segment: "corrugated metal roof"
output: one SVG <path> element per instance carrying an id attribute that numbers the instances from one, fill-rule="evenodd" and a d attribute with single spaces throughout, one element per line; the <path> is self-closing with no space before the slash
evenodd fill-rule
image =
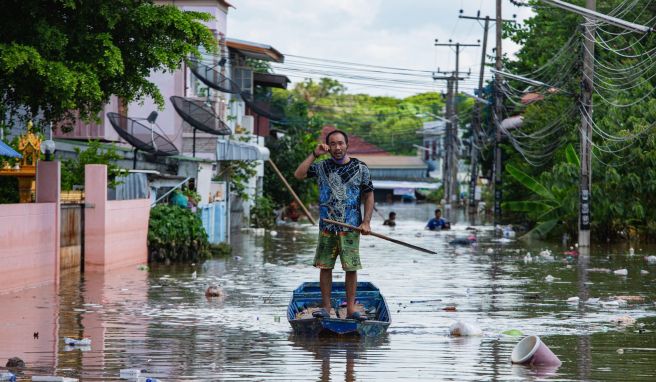
<path id="1" fill-rule="evenodd" d="M 362 161 L 370 168 L 384 168 L 397 169 L 401 168 L 418 169 L 427 169 L 428 165 L 421 159 L 415 156 L 404 156 L 382 155 L 360 155 L 362 154 L 353 156 Z"/>
<path id="2" fill-rule="evenodd" d="M 270 155 L 268 148 L 259 146 L 255 144 L 250 143 L 219 139 L 217 146 L 217 160 L 238 160 L 242 161 L 247 160 L 268 160 Z"/>
<path id="3" fill-rule="evenodd" d="M 22 158 L 22 155 L 6 144 L 2 141 L 0 141 L 0 156 L 16 158 Z"/>

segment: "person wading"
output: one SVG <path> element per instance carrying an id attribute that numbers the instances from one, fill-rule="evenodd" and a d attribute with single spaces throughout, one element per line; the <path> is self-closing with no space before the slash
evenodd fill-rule
<path id="1" fill-rule="evenodd" d="M 347 319 L 366 320 L 367 316 L 355 310 L 355 299 L 357 280 L 357 270 L 362 269 L 359 253 L 359 243 L 360 233 L 367 235 L 371 232 L 370 227 L 374 204 L 374 194 L 369 170 L 366 164 L 355 158 L 351 158 L 347 155 L 348 145 L 348 136 L 344 131 L 335 130 L 326 135 L 325 144 L 319 144 L 314 150 L 297 168 L 294 175 L 298 180 L 317 177 L 319 190 L 320 218 L 321 216 L 319 239 L 314 261 L 314 266 L 320 269 L 320 284 L 323 308 L 313 313 L 314 317 L 329 318 L 331 309 L 332 273 L 338 255 L 346 275 L 345 279 L 347 303 Z M 358 227 L 360 232 L 324 222 L 323 219 L 330 219 Z M 315 163 L 315 158 L 330 152 L 331 158 Z M 364 218 L 361 212 L 361 202 L 364 202 Z"/>

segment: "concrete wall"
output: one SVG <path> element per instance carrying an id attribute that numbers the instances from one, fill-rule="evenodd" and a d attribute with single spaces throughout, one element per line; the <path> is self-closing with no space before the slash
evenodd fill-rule
<path id="1" fill-rule="evenodd" d="M 142 199 L 118 201 L 107 201 L 107 167 L 103 165 L 85 165 L 85 200 L 88 206 L 85 212 L 85 271 L 107 271 L 124 266 L 142 264 L 147 262 L 147 238 L 150 207 L 150 199 Z"/>
<path id="2" fill-rule="evenodd" d="M 60 189 L 59 185 L 60 163 L 55 161 L 49 162 L 40 161 L 37 166 L 37 203 L 9 204 L 0 205 L 0 265 L 0 293 L 5 293 L 44 284 L 53 283 L 57 284 L 59 280 L 59 248 L 60 238 L 59 207 Z"/>

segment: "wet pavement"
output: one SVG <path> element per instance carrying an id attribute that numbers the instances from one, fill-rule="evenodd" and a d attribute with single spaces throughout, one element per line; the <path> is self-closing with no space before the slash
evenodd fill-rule
<path id="1" fill-rule="evenodd" d="M 424 380 L 656 380 L 656 265 L 648 265 L 643 256 L 656 254 L 656 248 L 635 248 L 635 256 L 628 256 L 629 246 L 593 249 L 591 256 L 563 256 L 563 247 L 550 243 L 498 242 L 489 226 L 478 226 L 478 246 L 449 246 L 449 240 L 467 236 L 466 223 L 456 224 L 450 232 L 424 232 L 423 225 L 432 214 L 431 205 L 396 205 L 398 227 L 383 227 L 381 217 L 374 216 L 373 230 L 439 252 L 432 256 L 371 237 L 362 238 L 361 249 L 364 270 L 358 273 L 360 281 L 372 281 L 382 290 L 392 313 L 392 323 L 386 336 L 372 340 L 294 337 L 285 316 L 292 290 L 304 281 L 316 281 L 319 272 L 311 267 L 317 235 L 316 227 L 304 225 L 285 226 L 261 236 L 248 233 L 234 239 L 233 256 L 196 265 L 160 266 L 143 271 L 135 267 L 103 274 L 64 275 L 59 292 L 48 286 L 0 296 L 0 363 L 15 355 L 26 361 L 23 378 L 37 374 L 68 376 L 87 381 L 118 380 L 120 369 L 137 368 L 163 381 L 194 380 L 297 380 L 301 381 Z M 557 369 L 533 369 L 509 364 L 510 353 L 520 338 L 500 334 L 511 329 L 539 336 L 564 363 Z M 481 327 L 482 337 L 450 337 L 448 327 L 459 319 Z M 82 349 L 64 345 L 62 337 L 91 337 L 91 347 Z M 619 295 L 641 295 L 646 301 L 617 306 L 609 298 Z M 225 294 L 219 298 L 206 298 L 204 292 L 210 284 L 219 284 Z M 638 320 L 634 325 L 620 326 L 611 320 L 627 315 Z M 597 271 L 627 269 L 627 276 Z M 553 258 L 538 255 L 542 248 L 552 249 Z M 567 303 L 568 298 L 579 296 L 580 303 Z M 343 272 L 337 270 L 334 280 L 343 280 Z M 385 216 L 390 207 L 378 208 Z M 442 310 L 451 304 L 457 311 Z"/>

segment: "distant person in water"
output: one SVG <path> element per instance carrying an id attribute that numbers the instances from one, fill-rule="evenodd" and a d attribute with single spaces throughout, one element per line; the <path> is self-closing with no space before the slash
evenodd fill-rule
<path id="1" fill-rule="evenodd" d="M 388 218 L 389 219 L 384 220 L 383 226 L 384 225 L 394 227 L 396 224 L 396 213 L 394 212 L 390 212 Z"/>
<path id="2" fill-rule="evenodd" d="M 297 222 L 300 217 L 300 213 L 298 209 L 298 205 L 296 201 L 292 201 L 288 206 L 284 208 L 282 212 L 281 217 L 283 221 L 288 221 Z"/>
<path id="3" fill-rule="evenodd" d="M 437 209 L 433 212 L 435 213 L 435 217 L 429 220 L 426 226 L 426 229 L 431 230 L 443 230 L 450 229 L 450 225 L 446 220 L 441 217 L 441 209 Z"/>

